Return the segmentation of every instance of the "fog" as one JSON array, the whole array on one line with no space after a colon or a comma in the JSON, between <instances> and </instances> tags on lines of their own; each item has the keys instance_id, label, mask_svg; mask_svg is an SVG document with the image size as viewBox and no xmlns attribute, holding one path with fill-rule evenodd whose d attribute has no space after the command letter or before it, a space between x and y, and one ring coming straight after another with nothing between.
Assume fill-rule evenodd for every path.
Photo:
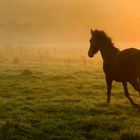
<instances>
[{"instance_id":1,"label":"fog","mask_svg":"<svg viewBox=\"0 0 140 140\"><path fill-rule=\"evenodd\" d=\"M139 6L140 2L137 0L132 1L130 0L122 0L124 1L119 0L115 1L109 0L104 0L100 1L96 0L50 0L52 1L44 0L1 0L0 3L0 44L4 45L11 44L23 45L27 44L31 44L33 45L50 43L51 44L55 43L56 44L61 44L68 43L66 44L77 43L87 43L90 37L90 28L96 29L95 28L103 30L112 37L114 42L118 43L119 42L140 42L140 14Z\"/></svg>"}]
</instances>

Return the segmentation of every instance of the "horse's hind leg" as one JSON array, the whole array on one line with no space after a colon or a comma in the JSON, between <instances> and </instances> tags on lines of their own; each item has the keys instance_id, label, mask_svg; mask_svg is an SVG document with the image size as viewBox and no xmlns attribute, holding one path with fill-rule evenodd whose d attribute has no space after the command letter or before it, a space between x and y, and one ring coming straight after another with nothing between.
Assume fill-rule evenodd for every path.
<instances>
[{"instance_id":1,"label":"horse's hind leg","mask_svg":"<svg viewBox=\"0 0 140 140\"><path fill-rule=\"evenodd\" d=\"M123 82L124 92L125 96L128 98L130 102L133 107L138 107L138 105L134 103L134 102L131 98L129 94L127 86L127 82Z\"/></svg>"},{"instance_id":2,"label":"horse's hind leg","mask_svg":"<svg viewBox=\"0 0 140 140\"><path fill-rule=\"evenodd\" d=\"M132 80L128 82L133 86L133 87L135 90L139 92L140 95L140 84L139 79L135 78L135 80Z\"/></svg>"}]
</instances>

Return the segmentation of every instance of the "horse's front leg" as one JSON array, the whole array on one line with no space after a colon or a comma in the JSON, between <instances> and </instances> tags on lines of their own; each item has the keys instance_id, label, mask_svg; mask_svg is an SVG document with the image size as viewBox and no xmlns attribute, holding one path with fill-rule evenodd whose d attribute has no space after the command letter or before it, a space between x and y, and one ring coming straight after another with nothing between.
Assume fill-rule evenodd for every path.
<instances>
[{"instance_id":1,"label":"horse's front leg","mask_svg":"<svg viewBox=\"0 0 140 140\"><path fill-rule=\"evenodd\" d=\"M107 103L110 103L110 98L112 86L112 81L114 80L109 79L111 78L106 77L107 89Z\"/></svg>"}]
</instances>

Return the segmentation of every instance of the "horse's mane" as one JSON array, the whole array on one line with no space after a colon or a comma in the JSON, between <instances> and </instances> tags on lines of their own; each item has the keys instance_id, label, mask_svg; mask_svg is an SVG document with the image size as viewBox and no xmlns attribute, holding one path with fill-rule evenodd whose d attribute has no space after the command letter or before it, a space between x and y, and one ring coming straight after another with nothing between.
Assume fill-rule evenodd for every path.
<instances>
[{"instance_id":1,"label":"horse's mane","mask_svg":"<svg viewBox=\"0 0 140 140\"><path fill-rule=\"evenodd\" d=\"M94 38L98 38L99 39L102 44L103 42L106 46L111 47L109 48L115 51L119 51L119 49L115 47L110 37L108 36L107 35L104 31L94 30L93 34Z\"/></svg>"}]
</instances>

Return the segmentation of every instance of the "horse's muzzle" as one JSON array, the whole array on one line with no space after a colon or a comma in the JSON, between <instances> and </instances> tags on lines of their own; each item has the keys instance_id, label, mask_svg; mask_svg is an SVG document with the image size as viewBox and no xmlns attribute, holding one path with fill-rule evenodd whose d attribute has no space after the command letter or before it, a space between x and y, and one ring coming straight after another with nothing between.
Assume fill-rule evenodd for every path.
<instances>
[{"instance_id":1,"label":"horse's muzzle","mask_svg":"<svg viewBox=\"0 0 140 140\"><path fill-rule=\"evenodd\" d=\"M94 55L89 51L88 50L88 55L89 57L93 57Z\"/></svg>"}]
</instances>

